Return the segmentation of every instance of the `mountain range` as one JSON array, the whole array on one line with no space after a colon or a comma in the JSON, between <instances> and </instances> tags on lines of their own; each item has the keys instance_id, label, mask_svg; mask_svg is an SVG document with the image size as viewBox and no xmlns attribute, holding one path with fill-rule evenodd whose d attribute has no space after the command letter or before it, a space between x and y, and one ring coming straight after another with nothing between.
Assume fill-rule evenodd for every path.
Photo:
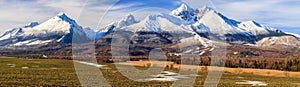
<instances>
[{"instance_id":1,"label":"mountain range","mask_svg":"<svg viewBox=\"0 0 300 87\"><path fill-rule=\"evenodd\" d=\"M254 21L238 21L229 18L209 7L196 8L192 8L186 4L182 4L181 6L175 9L168 14L160 13L154 15L150 15L141 20L136 20L134 15L130 14L124 17L122 20L114 22L97 31L90 28L84 28L75 22L76 21L69 17L64 13L59 13L54 17L42 23L34 22L28 24L24 26L12 29L6 32L0 36L0 46L5 49L11 49L31 47L37 48L43 46L55 43L58 44L68 44L72 43L72 39L75 33L76 34L76 38L93 41L100 42L99 39L108 38L116 31L121 31L132 33L132 43L147 43L151 45L157 44L159 45L164 44L181 43L182 41L197 40L201 46L207 44L212 41L221 41L230 44L238 44L257 47L271 47L275 46L290 47L298 47L300 43L299 35L288 33ZM177 35L177 36L175 41L173 35Z\"/></svg>"}]
</instances>

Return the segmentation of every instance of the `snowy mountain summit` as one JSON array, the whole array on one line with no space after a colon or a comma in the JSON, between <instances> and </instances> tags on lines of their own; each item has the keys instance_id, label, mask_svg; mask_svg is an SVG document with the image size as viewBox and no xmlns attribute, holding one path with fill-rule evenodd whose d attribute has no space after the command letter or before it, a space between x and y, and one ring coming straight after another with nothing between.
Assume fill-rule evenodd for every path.
<instances>
[{"instance_id":1,"label":"snowy mountain summit","mask_svg":"<svg viewBox=\"0 0 300 87\"><path fill-rule=\"evenodd\" d=\"M202 37L209 38L207 37L213 38L217 40L222 40L231 43L250 43L255 44L259 40L265 37L272 36L278 36L285 35L285 33L277 29L252 21L246 21L242 22L231 19L218 12L212 8L205 6L201 8L195 9L191 7L184 3L175 9L168 14L159 13L156 15L150 15L140 21L136 21L128 23L127 22L123 23L124 19L119 22L115 22L108 26L101 31L113 31L116 29L122 29L133 32L141 31L152 32L184 32L198 35ZM129 18L134 19L133 14Z\"/></svg>"},{"instance_id":2,"label":"snowy mountain summit","mask_svg":"<svg viewBox=\"0 0 300 87\"><path fill-rule=\"evenodd\" d=\"M171 33L175 33L181 37L178 39L193 38L204 38L207 40L219 40L230 43L255 44L264 38L272 37L289 36L294 36L296 35L291 35L266 25L260 24L254 21L238 21L229 18L218 12L212 8L206 6L201 8L194 8L184 3L177 8L172 11L168 14L160 13L155 14L157 15L150 15L145 18L141 20L136 20L134 15L130 14L124 17L122 20L114 22L108 25L96 32L92 29L88 28L83 28L75 22L77 21L70 18L64 13L59 13L54 17L42 23L34 22L30 23L24 27L16 28L6 32L0 36L0 46L28 46L37 45L35 43L41 44L41 45L53 42L66 43L71 43L73 34L77 34L79 38L87 38L91 40L99 39L112 33L118 30L123 30L134 33L139 31L156 33L159 34L167 32ZM164 38L169 40L169 37ZM179 35L184 33L186 35Z\"/></svg>"},{"instance_id":3,"label":"snowy mountain summit","mask_svg":"<svg viewBox=\"0 0 300 87\"><path fill-rule=\"evenodd\" d=\"M186 21L187 23L187 24L195 22L197 20L197 16L198 10L195 10L186 4L184 2L180 7L174 10L170 13L170 15L177 16L177 17L182 19Z\"/></svg>"},{"instance_id":4,"label":"snowy mountain summit","mask_svg":"<svg viewBox=\"0 0 300 87\"><path fill-rule=\"evenodd\" d=\"M15 28L7 32L0 36L0 40L1 46L28 46L37 45L35 44L31 44L34 42L45 42L43 43L36 43L39 44L44 44L51 43L49 42L60 40L58 41L63 43L66 42L71 42L69 41L64 40L64 37L68 36L68 34L72 34L75 28L76 29L81 30L82 28L76 22L76 21L70 18L64 13L59 13L59 14L40 24L37 22L33 22L23 27L17 28ZM84 34L84 32L83 32L79 32L77 33Z\"/></svg>"}]
</instances>

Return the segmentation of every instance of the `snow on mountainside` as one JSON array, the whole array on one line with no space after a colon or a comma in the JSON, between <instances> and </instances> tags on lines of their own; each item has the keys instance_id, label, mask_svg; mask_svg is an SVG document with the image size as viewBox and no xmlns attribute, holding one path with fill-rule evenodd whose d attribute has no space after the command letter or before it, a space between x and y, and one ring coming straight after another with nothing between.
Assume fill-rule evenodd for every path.
<instances>
[{"instance_id":1,"label":"snow on mountainside","mask_svg":"<svg viewBox=\"0 0 300 87\"><path fill-rule=\"evenodd\" d=\"M23 27L28 28L30 27L31 28L36 26L40 24L37 22L32 22L27 25Z\"/></svg>"},{"instance_id":2,"label":"snow on mountainside","mask_svg":"<svg viewBox=\"0 0 300 87\"><path fill-rule=\"evenodd\" d=\"M22 34L23 32L22 28L15 28L11 30L4 33L0 38L0 40L4 40L12 38L14 36L16 36Z\"/></svg>"},{"instance_id":3,"label":"snow on mountainside","mask_svg":"<svg viewBox=\"0 0 300 87\"><path fill-rule=\"evenodd\" d=\"M239 42L254 43L261 38L269 36L276 36L283 35L285 34L281 31L274 28L269 27L261 24L259 24L253 21L240 22L226 17L220 13L216 11L211 8L207 7L204 7L199 9L198 20L193 26L194 30L198 30L202 28L203 31L209 33L210 33L211 36L215 36L214 35L219 39L230 42Z\"/></svg>"},{"instance_id":4,"label":"snow on mountainside","mask_svg":"<svg viewBox=\"0 0 300 87\"><path fill-rule=\"evenodd\" d=\"M268 37L264 38L261 40L257 42L258 47L259 46L266 47L272 47L276 48L281 47L296 47L300 46L300 39L292 36L281 36L279 37Z\"/></svg>"},{"instance_id":5,"label":"snow on mountainside","mask_svg":"<svg viewBox=\"0 0 300 87\"><path fill-rule=\"evenodd\" d=\"M72 34L75 33L75 32L73 32L76 28L76 32L77 34L81 35L85 35L85 31L84 33L82 29L74 20L70 18L64 13L60 13L56 16L40 24L37 22L33 22L23 27L19 28L15 28L5 33L1 36L0 37L0 42L2 46L9 45L10 43L10 46L30 46L40 44L46 44L56 40L60 42L71 42L65 39L67 39L71 38Z\"/></svg>"},{"instance_id":6,"label":"snow on mountainside","mask_svg":"<svg viewBox=\"0 0 300 87\"><path fill-rule=\"evenodd\" d=\"M291 35L292 35L298 38L300 38L300 35L298 34L291 33L287 32L284 33Z\"/></svg>"},{"instance_id":7,"label":"snow on mountainside","mask_svg":"<svg viewBox=\"0 0 300 87\"><path fill-rule=\"evenodd\" d=\"M116 29L123 29L129 31L135 32L139 31L156 32L158 33L163 32L184 32L194 34L198 34L203 37L212 37L217 40L221 40L229 42L238 43L242 42L243 43L256 43L256 41L262 38L270 36L276 36L285 35L282 31L258 23L253 21L240 22L226 17L220 13L209 7L203 7L198 9L194 9L187 5L184 2L181 6L167 14L159 13L156 15L151 15L140 21L130 20L123 20L126 19L134 19L134 16L132 15L126 17L122 20L118 22L115 22L109 25L100 31L102 33L99 35L103 36L103 32L110 32Z\"/></svg>"},{"instance_id":8,"label":"snow on mountainside","mask_svg":"<svg viewBox=\"0 0 300 87\"><path fill-rule=\"evenodd\" d=\"M136 21L133 15L129 14L129 15L125 17L120 21L116 23L116 28L120 28L124 26L128 26L136 23L139 21Z\"/></svg>"},{"instance_id":9,"label":"snow on mountainside","mask_svg":"<svg viewBox=\"0 0 300 87\"><path fill-rule=\"evenodd\" d=\"M10 45L11 46L28 46L41 45L49 43L53 41L54 40L46 40L44 41L40 40L28 40L20 42Z\"/></svg>"},{"instance_id":10,"label":"snow on mountainside","mask_svg":"<svg viewBox=\"0 0 300 87\"><path fill-rule=\"evenodd\" d=\"M127 26L120 29L127 29L125 30L135 32L140 31L155 32L159 33L164 31L171 32L187 32L192 30L188 30L188 28L187 26L183 26L179 25L179 21L175 19L171 20L168 18L172 18L169 15L165 14L160 14L158 15L151 15L147 17L143 20L138 23L130 25L131 26Z\"/></svg>"},{"instance_id":11,"label":"snow on mountainside","mask_svg":"<svg viewBox=\"0 0 300 87\"><path fill-rule=\"evenodd\" d=\"M204 38L210 40L220 40L231 43L246 43L254 44L263 38L275 36L279 36L286 35L286 33L274 28L258 23L254 21L248 21L242 22L234 20L229 18L209 7L204 7L196 9L193 8L184 3L181 6L167 14L159 13L155 15L150 15L145 18L141 20L135 20L134 15L128 15L121 20L110 24L96 32L92 29L88 28L83 28L76 23L76 21L70 18L64 13L60 13L56 16L40 24L36 22L33 22L23 27L19 28L15 28L3 34L0 38L0 44L8 44L23 45L23 43L27 45L34 40L41 43L46 44L45 42L56 41L64 43L72 43L72 36L74 33L80 35L77 37L84 38L89 38L90 40L97 39L101 38L109 34L118 29L120 29L132 32L142 31L159 33L163 32L167 32L180 34L184 33L188 35L183 35L179 38L181 39L193 37L199 37Z\"/></svg>"},{"instance_id":12,"label":"snow on mountainside","mask_svg":"<svg viewBox=\"0 0 300 87\"><path fill-rule=\"evenodd\" d=\"M72 27L78 26L76 22L68 17L67 16L67 15L63 13L59 13L58 15L44 22L39 25L37 25L31 28L24 28L24 33L22 34L26 35L35 34L33 35L43 34L47 34L48 32L52 32L65 33L63 34L67 33L70 33L71 26Z\"/></svg>"},{"instance_id":13,"label":"snow on mountainside","mask_svg":"<svg viewBox=\"0 0 300 87\"><path fill-rule=\"evenodd\" d=\"M207 27L209 28L210 33L217 34L221 36L225 36L225 34L235 34L240 33L249 34L249 33L240 28L239 28L235 26L237 22L224 17L225 16L221 15L215 11L213 10L210 11L205 14L203 14L203 16L198 22L194 24L194 26L198 26L202 24Z\"/></svg>"},{"instance_id":14,"label":"snow on mountainside","mask_svg":"<svg viewBox=\"0 0 300 87\"><path fill-rule=\"evenodd\" d=\"M95 39L98 39L112 32L113 30L121 28L127 26L137 23L139 22L137 21L136 21L133 15L130 14L128 15L121 20L116 22L114 22L108 25L102 29L101 29L97 32L93 32L96 33Z\"/></svg>"},{"instance_id":15,"label":"snow on mountainside","mask_svg":"<svg viewBox=\"0 0 300 87\"><path fill-rule=\"evenodd\" d=\"M116 22L114 22L110 24L103 29L102 29L99 31L97 32L108 32L117 28L122 28L120 27L128 26L139 22L137 21L136 21L133 15L130 14L128 15L121 20Z\"/></svg>"},{"instance_id":16,"label":"snow on mountainside","mask_svg":"<svg viewBox=\"0 0 300 87\"><path fill-rule=\"evenodd\" d=\"M258 23L254 21L245 21L247 22L243 22L239 24L238 23L238 27L239 27L246 30L247 31L248 31L255 35L263 35L275 33L283 33L283 32L277 29L269 27L270 26L266 26Z\"/></svg>"},{"instance_id":17,"label":"snow on mountainside","mask_svg":"<svg viewBox=\"0 0 300 87\"><path fill-rule=\"evenodd\" d=\"M228 18L220 13L209 7L203 7L198 9L194 9L187 5L184 2L181 6L167 14L162 14L162 13L155 15L151 15L142 20L138 22L132 23L120 26L115 23L106 28L106 32L109 28L112 32L116 27L119 29L123 29L134 32L138 31L157 32L159 33L164 31L171 32L185 32L193 34L197 34L200 36L207 38L209 37L217 40L221 40L226 41L232 43L248 43L255 44L259 40L265 37L286 35L285 33L277 29L252 21L248 21L242 22L238 21Z\"/></svg>"},{"instance_id":18,"label":"snow on mountainside","mask_svg":"<svg viewBox=\"0 0 300 87\"><path fill-rule=\"evenodd\" d=\"M20 28L16 28L3 34L3 36L7 36L5 37L1 37L1 40L3 40L11 38L20 36L33 35L45 34L54 32L69 33L70 31L71 24L68 22L62 19L63 18L67 19L66 15L63 13L61 13L56 16L48 20L41 24L35 23L31 23L27 25L24 27ZM77 25L76 23L73 25ZM7 37L8 36L10 37Z\"/></svg>"},{"instance_id":19,"label":"snow on mountainside","mask_svg":"<svg viewBox=\"0 0 300 87\"><path fill-rule=\"evenodd\" d=\"M188 24L195 23L197 20L197 16L198 10L195 10L186 4L184 2L180 7L174 10L169 14L172 15L178 18L180 18L184 20L184 24Z\"/></svg>"}]
</instances>

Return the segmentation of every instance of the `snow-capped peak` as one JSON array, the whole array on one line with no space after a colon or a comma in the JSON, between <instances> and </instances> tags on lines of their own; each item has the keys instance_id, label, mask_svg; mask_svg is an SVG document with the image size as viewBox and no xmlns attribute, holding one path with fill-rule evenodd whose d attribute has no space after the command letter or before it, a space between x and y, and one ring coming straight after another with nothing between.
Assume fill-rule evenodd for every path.
<instances>
[{"instance_id":1,"label":"snow-capped peak","mask_svg":"<svg viewBox=\"0 0 300 87\"><path fill-rule=\"evenodd\" d=\"M183 12L185 11L190 12L194 12L194 9L187 5L188 4L183 3L180 5L181 6L171 12L170 14L173 15L179 15Z\"/></svg>"},{"instance_id":2,"label":"snow-capped peak","mask_svg":"<svg viewBox=\"0 0 300 87\"><path fill-rule=\"evenodd\" d=\"M58 17L63 20L74 26L77 26L77 23L75 22L76 21L67 16L64 12L59 12L61 13L57 14L57 18Z\"/></svg>"},{"instance_id":3,"label":"snow-capped peak","mask_svg":"<svg viewBox=\"0 0 300 87\"><path fill-rule=\"evenodd\" d=\"M71 33L77 33L81 35L82 35L86 32L83 31L81 26L77 25L76 21L68 17L65 13L61 12L52 18L40 24L37 22L33 22L23 27L19 28L15 28L10 31L7 32L1 36L0 35L0 40L6 40L11 38L12 39L18 39L15 41L22 41L30 39L33 39L38 40L42 38L44 40L49 39L56 39L61 37L65 35L71 36ZM74 31L75 30L77 31Z\"/></svg>"},{"instance_id":4,"label":"snow-capped peak","mask_svg":"<svg viewBox=\"0 0 300 87\"><path fill-rule=\"evenodd\" d=\"M168 32L180 32L189 31L187 27L185 26L181 26L181 19L179 19L176 17L166 14L165 14L161 13L163 14L151 15L147 16L146 18L137 23L133 24L132 25L121 28L126 30L135 32L139 31L154 32L160 33L163 32L167 31Z\"/></svg>"},{"instance_id":5,"label":"snow-capped peak","mask_svg":"<svg viewBox=\"0 0 300 87\"><path fill-rule=\"evenodd\" d=\"M73 28L78 26L75 20L72 19L68 17L65 13L62 12L58 14L52 18L44 22L33 27L26 27L22 30L24 30L24 34L27 35L36 35L48 33L56 33L54 32L59 33L57 32L64 33L68 33L72 32Z\"/></svg>"},{"instance_id":6,"label":"snow-capped peak","mask_svg":"<svg viewBox=\"0 0 300 87\"><path fill-rule=\"evenodd\" d=\"M132 14L128 14L128 15L122 18L122 20L115 22L114 22L110 24L104 28L98 31L99 32L109 32L113 30L114 29L123 27L128 26L139 22L137 21L136 21L134 16Z\"/></svg>"},{"instance_id":7,"label":"snow-capped peak","mask_svg":"<svg viewBox=\"0 0 300 87\"><path fill-rule=\"evenodd\" d=\"M158 21L157 22L158 18L158 15L149 15L151 16L147 16L144 20L142 20L138 23L125 27L126 28L127 28L131 31L135 31L133 32L140 31L153 31L158 32L160 31L160 27ZM138 30L141 29L143 30Z\"/></svg>"},{"instance_id":8,"label":"snow-capped peak","mask_svg":"<svg viewBox=\"0 0 300 87\"><path fill-rule=\"evenodd\" d=\"M204 11L208 11L215 10L213 8L206 6L204 6L200 8L198 9Z\"/></svg>"},{"instance_id":9,"label":"snow-capped peak","mask_svg":"<svg viewBox=\"0 0 300 87\"><path fill-rule=\"evenodd\" d=\"M67 15L63 12L61 12L56 15L58 16Z\"/></svg>"},{"instance_id":10,"label":"snow-capped peak","mask_svg":"<svg viewBox=\"0 0 300 87\"><path fill-rule=\"evenodd\" d=\"M36 26L40 24L37 22L32 22L23 27L27 28L31 28Z\"/></svg>"},{"instance_id":11,"label":"snow-capped peak","mask_svg":"<svg viewBox=\"0 0 300 87\"><path fill-rule=\"evenodd\" d=\"M198 9L197 9L199 13L198 14L198 19L200 19L207 13L211 11L215 11L213 12L217 13L213 8L206 6L203 7Z\"/></svg>"},{"instance_id":12,"label":"snow-capped peak","mask_svg":"<svg viewBox=\"0 0 300 87\"><path fill-rule=\"evenodd\" d=\"M192 34L198 34L203 37L209 37L208 34L212 34L215 39L222 40L232 42L239 41L243 41L253 43L257 41L257 37L262 37L281 35L280 31L274 28L260 24L254 21L239 22L228 18L210 7L205 6L201 8L195 9L189 6L185 2L179 6L179 7L168 14L160 14L147 16L145 19L139 21L135 20L135 17L131 14L125 16L122 20L114 22L102 29L97 32L89 28L84 29L76 23L76 21L72 19L62 12L58 14L52 18L40 24L36 22L33 22L24 27L15 29L8 32L0 37L0 40L4 40L12 38L27 37L33 36L31 37L34 38L39 37L43 38L49 36L56 36L55 40L58 38L62 38L56 41L63 42L69 42L72 40L68 40L72 37L73 32L77 33L88 38L92 39L96 38L97 39L102 37L112 32L116 29L122 29L135 32L137 31L162 32L186 32Z\"/></svg>"},{"instance_id":13,"label":"snow-capped peak","mask_svg":"<svg viewBox=\"0 0 300 87\"><path fill-rule=\"evenodd\" d=\"M130 14L125 17L120 21L116 23L116 27L119 28L124 26L128 26L132 24L139 22L138 21L137 22L132 14Z\"/></svg>"},{"instance_id":14,"label":"snow-capped peak","mask_svg":"<svg viewBox=\"0 0 300 87\"><path fill-rule=\"evenodd\" d=\"M187 5L188 4L183 3L182 5L181 3L181 6L171 12L170 15L172 15L185 21L186 22L182 23L186 25L194 23L197 21L197 16L198 10L196 10Z\"/></svg>"},{"instance_id":15,"label":"snow-capped peak","mask_svg":"<svg viewBox=\"0 0 300 87\"><path fill-rule=\"evenodd\" d=\"M261 27L261 24L258 23L252 20L248 21L243 22L243 24L247 24L253 26L257 26Z\"/></svg>"},{"instance_id":16,"label":"snow-capped peak","mask_svg":"<svg viewBox=\"0 0 300 87\"><path fill-rule=\"evenodd\" d=\"M122 19L125 21L136 21L133 15L131 14L128 15Z\"/></svg>"}]
</instances>

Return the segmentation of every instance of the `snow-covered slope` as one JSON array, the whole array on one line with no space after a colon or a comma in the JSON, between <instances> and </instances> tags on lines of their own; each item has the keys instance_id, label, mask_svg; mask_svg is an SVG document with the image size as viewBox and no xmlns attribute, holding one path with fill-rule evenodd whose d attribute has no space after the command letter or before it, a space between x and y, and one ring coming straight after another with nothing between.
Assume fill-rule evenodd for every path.
<instances>
[{"instance_id":1,"label":"snow-covered slope","mask_svg":"<svg viewBox=\"0 0 300 87\"><path fill-rule=\"evenodd\" d=\"M75 33L84 36L86 35L81 26L78 25L74 20L70 18L64 13L59 13L54 17L40 24L37 22L33 22L23 27L19 28L15 28L5 33L1 36L0 37L0 42L2 46L7 46L5 45L14 46L25 46L32 45L45 44L49 43L53 41L66 42L71 42L70 39L72 38L72 34Z\"/></svg>"},{"instance_id":2,"label":"snow-covered slope","mask_svg":"<svg viewBox=\"0 0 300 87\"><path fill-rule=\"evenodd\" d=\"M36 26L40 24L37 22L32 22L23 27L28 28L30 27L31 28Z\"/></svg>"},{"instance_id":3,"label":"snow-covered slope","mask_svg":"<svg viewBox=\"0 0 300 87\"><path fill-rule=\"evenodd\" d=\"M0 44L15 44L20 45L20 43L29 42L35 42L33 40L40 42L56 41L64 43L68 43L72 42L72 38L73 34L79 35L78 38L87 38L91 40L101 38L119 29L120 29L132 32L142 31L159 33L164 32L178 33L180 37L179 41L180 40L185 38L198 37L204 38L210 40L220 40L225 42L234 43L249 43L254 44L263 38L275 36L279 36L286 35L285 33L277 29L258 23L254 21L247 21L243 22L234 20L229 18L209 7L204 7L196 9L193 8L184 3L172 11L168 14L158 13L155 15L150 15L145 18L141 20L136 20L133 14L128 15L121 20L112 23L103 28L96 32L92 29L88 28L83 28L76 23L76 21L70 18L64 13L60 13L56 16L42 23L33 22L23 27L19 28L15 28L7 32L0 36ZM203 42L199 41L202 43L207 43Z\"/></svg>"},{"instance_id":4,"label":"snow-covered slope","mask_svg":"<svg viewBox=\"0 0 300 87\"><path fill-rule=\"evenodd\" d=\"M109 32L115 29L120 28L127 26L129 26L133 24L138 23L138 21L136 21L133 15L130 14L128 15L121 20L116 22L114 22L106 26L105 28L101 29L99 29L101 30L97 32L103 32L101 33L105 32Z\"/></svg>"},{"instance_id":5,"label":"snow-covered slope","mask_svg":"<svg viewBox=\"0 0 300 87\"><path fill-rule=\"evenodd\" d=\"M194 25L194 26L198 26L202 24L209 28L210 33L217 34L221 36L225 36L225 34L235 34L240 33L249 34L249 33L240 28L234 26L237 22L224 17L224 16L220 14L215 11L211 10L213 11L210 11L203 15L203 17L195 24Z\"/></svg>"},{"instance_id":6,"label":"snow-covered slope","mask_svg":"<svg viewBox=\"0 0 300 87\"><path fill-rule=\"evenodd\" d=\"M177 21L175 17L173 20L168 19L170 18L170 15L164 14L160 14L158 15L151 15L147 17L143 20L138 23L130 25L131 26L127 26L120 29L125 29L129 31L137 32L138 31L155 32L159 33L162 32L187 32L192 30L189 30L187 26L182 26L180 25L178 19Z\"/></svg>"},{"instance_id":7,"label":"snow-covered slope","mask_svg":"<svg viewBox=\"0 0 300 87\"><path fill-rule=\"evenodd\" d=\"M300 39L292 36L280 36L278 37L268 37L264 38L261 40L257 42L258 47L259 46L266 47L275 47L273 48L282 47L296 47L300 46Z\"/></svg>"},{"instance_id":8,"label":"snow-covered slope","mask_svg":"<svg viewBox=\"0 0 300 87\"><path fill-rule=\"evenodd\" d=\"M300 38L300 35L298 34L291 33L289 32L284 32L287 34L295 36L295 37Z\"/></svg>"},{"instance_id":9,"label":"snow-covered slope","mask_svg":"<svg viewBox=\"0 0 300 87\"><path fill-rule=\"evenodd\" d=\"M264 35L271 34L276 33L274 34L279 33L283 33L283 32L277 29L264 25L258 23L254 21L244 21L246 22L242 22L239 24L238 25L239 28L245 29L245 30L250 32L255 35Z\"/></svg>"},{"instance_id":10,"label":"snow-covered slope","mask_svg":"<svg viewBox=\"0 0 300 87\"><path fill-rule=\"evenodd\" d=\"M71 26L72 27L78 26L76 22L68 17L67 16L65 13L59 13L58 15L40 24L33 27L25 28L23 28L24 32L23 34L26 35L33 35L46 34L50 32L53 33L62 33L67 34L65 33L70 33Z\"/></svg>"},{"instance_id":11,"label":"snow-covered slope","mask_svg":"<svg viewBox=\"0 0 300 87\"><path fill-rule=\"evenodd\" d=\"M183 19L185 21L182 23L186 24L188 24L195 23L197 20L197 16L198 10L195 10L186 4L184 2L180 7L172 11L170 14L171 15L175 16L175 17Z\"/></svg>"},{"instance_id":12,"label":"snow-covered slope","mask_svg":"<svg viewBox=\"0 0 300 87\"><path fill-rule=\"evenodd\" d=\"M23 33L23 32L22 28L15 28L6 32L1 36L0 35L0 40L5 40L15 37L13 36L17 36Z\"/></svg>"},{"instance_id":13,"label":"snow-covered slope","mask_svg":"<svg viewBox=\"0 0 300 87\"><path fill-rule=\"evenodd\" d=\"M10 45L8 46L31 46L40 45L44 45L53 41L54 40L27 40L25 41L18 42Z\"/></svg>"},{"instance_id":14,"label":"snow-covered slope","mask_svg":"<svg viewBox=\"0 0 300 87\"><path fill-rule=\"evenodd\" d=\"M102 29L98 30L100 31L94 32L96 34L95 39L98 39L112 32L113 30L123 28L121 27L129 26L133 24L138 23L138 21L136 21L133 15L130 14L128 15L121 20L116 22L114 22L108 25Z\"/></svg>"},{"instance_id":15,"label":"snow-covered slope","mask_svg":"<svg viewBox=\"0 0 300 87\"><path fill-rule=\"evenodd\" d=\"M138 21L134 20L134 16L130 15L126 17L122 20L111 24L106 27L100 31L100 35L103 36L104 31L107 35L107 33L115 30L116 29L123 29L129 31L135 32L139 31L156 32L158 33L163 32L183 32L193 34L210 39L221 40L232 43L249 43L254 44L262 38L272 36L276 36L285 35L285 33L277 29L252 21L248 21L242 22L234 20L229 18L209 7L204 7L196 9L192 8L186 4L184 2L181 6L167 14L159 13L156 15L152 15L148 16L142 20Z\"/></svg>"},{"instance_id":16,"label":"snow-covered slope","mask_svg":"<svg viewBox=\"0 0 300 87\"><path fill-rule=\"evenodd\" d=\"M127 26L137 23L138 21L137 22L132 14L130 14L128 15L118 22L116 22L116 28L120 28L124 26Z\"/></svg>"}]
</instances>

